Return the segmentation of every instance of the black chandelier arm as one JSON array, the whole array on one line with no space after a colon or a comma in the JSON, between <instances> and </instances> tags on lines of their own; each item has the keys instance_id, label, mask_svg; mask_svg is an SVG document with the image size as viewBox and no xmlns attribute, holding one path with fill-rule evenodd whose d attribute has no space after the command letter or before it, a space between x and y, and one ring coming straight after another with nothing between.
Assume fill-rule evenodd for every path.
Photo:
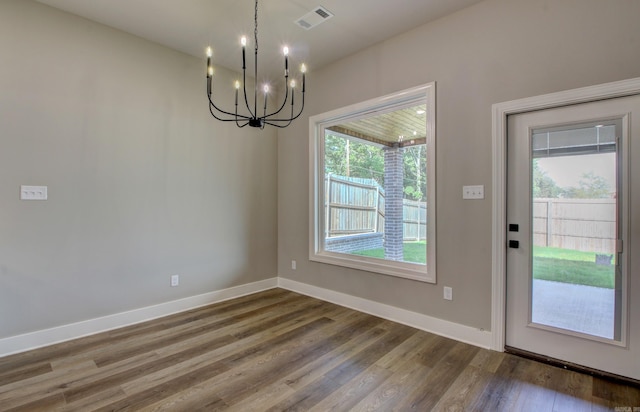
<instances>
[{"instance_id":1,"label":"black chandelier arm","mask_svg":"<svg viewBox=\"0 0 640 412\"><path fill-rule=\"evenodd\" d=\"M213 102L211 98L211 94L208 92L209 106L209 110L211 115L217 120L225 122L235 122L238 128L243 128L251 124L251 120L255 120L256 118L252 116L248 116L237 113L237 104L236 107L236 114L232 113L222 110L216 106ZM214 111L214 109L219 112L234 117L232 118L223 118L218 116ZM245 123L241 123L242 120Z\"/></svg>"},{"instance_id":2,"label":"black chandelier arm","mask_svg":"<svg viewBox=\"0 0 640 412\"><path fill-rule=\"evenodd\" d=\"M248 123L249 125L249 121L247 119L246 123L245 123L241 125L238 118L238 109L237 96L236 94L235 112L235 120L236 126L240 128L245 127Z\"/></svg>"},{"instance_id":3,"label":"black chandelier arm","mask_svg":"<svg viewBox=\"0 0 640 412\"><path fill-rule=\"evenodd\" d=\"M292 122L295 119L293 118L290 119L273 119L273 121L286 121L287 123L283 125L281 124L273 123L269 120L265 120L263 124L268 125L280 128L285 128L289 126Z\"/></svg>"},{"instance_id":4,"label":"black chandelier arm","mask_svg":"<svg viewBox=\"0 0 640 412\"><path fill-rule=\"evenodd\" d=\"M263 123L266 125L268 125L279 128L285 128L289 126L291 124L292 120L289 120L287 124L283 125L280 125L269 122L267 121Z\"/></svg>"},{"instance_id":5,"label":"black chandelier arm","mask_svg":"<svg viewBox=\"0 0 640 412\"><path fill-rule=\"evenodd\" d=\"M211 97L212 93L212 84L213 80L211 76L207 76L207 95L209 103L209 108L212 116L218 120L223 121L233 121L236 119L223 119L216 116L212 111L212 107L216 109L219 112L231 116L237 117L237 114L234 114L221 109L216 106Z\"/></svg>"},{"instance_id":6,"label":"black chandelier arm","mask_svg":"<svg viewBox=\"0 0 640 412\"><path fill-rule=\"evenodd\" d=\"M291 108L291 117L288 119L271 119L267 122L265 122L265 123L278 128L285 128L289 126L292 122L294 120L298 117L299 117L302 112L302 108L300 111L295 117L293 115L294 111L294 107L292 103ZM284 121L287 123L285 124L281 124L273 123L272 121ZM303 106L304 104L304 97L303 99ZM292 102L293 104L293 100L292 98Z\"/></svg>"},{"instance_id":7,"label":"black chandelier arm","mask_svg":"<svg viewBox=\"0 0 640 412\"><path fill-rule=\"evenodd\" d=\"M211 115L217 120L225 122L235 122L238 128L243 128L250 124L250 120L254 118L237 113L237 104L236 107L236 113L234 114L221 110L215 105L211 99L210 94L209 95L209 110ZM224 118L218 117L214 111L214 109L219 112L235 117L233 118ZM241 123L242 120L245 123Z\"/></svg>"},{"instance_id":8,"label":"black chandelier arm","mask_svg":"<svg viewBox=\"0 0 640 412\"><path fill-rule=\"evenodd\" d=\"M291 113L290 118L288 119L266 119L265 118L264 123L275 127L281 128L285 128L289 126L292 122L294 119L293 115L294 111L293 98L292 96ZM283 121L288 122L285 124L280 124L271 122L273 121Z\"/></svg>"},{"instance_id":9,"label":"black chandelier arm","mask_svg":"<svg viewBox=\"0 0 640 412\"><path fill-rule=\"evenodd\" d=\"M211 93L209 92L207 93L208 97L210 110L212 116L218 120L225 121L236 121L238 117L244 120L248 120L253 117L248 116L236 113L233 113L223 110L216 106L211 97ZM233 117L232 119L226 119L216 116L213 112L212 107L221 114L224 114Z\"/></svg>"},{"instance_id":10,"label":"black chandelier arm","mask_svg":"<svg viewBox=\"0 0 640 412\"><path fill-rule=\"evenodd\" d=\"M209 108L210 112L212 116L216 119L220 121L227 122L235 122L237 127L242 128L248 125L249 123L248 119L246 116L240 115L236 116L236 118L232 119L226 119L218 117L214 112L213 109L214 106L210 103ZM247 121L243 124L240 124L239 118L240 118Z\"/></svg>"},{"instance_id":11,"label":"black chandelier arm","mask_svg":"<svg viewBox=\"0 0 640 412\"><path fill-rule=\"evenodd\" d=\"M249 105L246 87L246 68L243 67L243 92L244 96L245 104L252 118L257 116L257 109L254 105L254 111L251 110L251 106ZM254 96L256 93L255 88L254 90Z\"/></svg>"},{"instance_id":12,"label":"black chandelier arm","mask_svg":"<svg viewBox=\"0 0 640 412\"><path fill-rule=\"evenodd\" d=\"M272 123L275 122L288 122L288 126L292 121L297 119L302 113L304 108L304 94L303 92L302 99L302 104L298 113L294 116L293 115L293 106L292 109L292 117L284 119L273 119L265 118L265 123L273 126L280 127L287 127L280 125Z\"/></svg>"},{"instance_id":13,"label":"black chandelier arm","mask_svg":"<svg viewBox=\"0 0 640 412\"><path fill-rule=\"evenodd\" d=\"M243 120L248 120L251 118L247 116L239 114L237 115L220 109L210 100L209 109L212 116L218 120L222 121L231 122L239 120L237 119L239 118ZM217 117L221 114L216 115L213 110L214 109L220 113L228 115L234 117L232 118L227 118Z\"/></svg>"},{"instance_id":14,"label":"black chandelier arm","mask_svg":"<svg viewBox=\"0 0 640 412\"><path fill-rule=\"evenodd\" d=\"M285 106L288 100L289 94L288 76L285 76L285 96L281 106L280 106L278 110L264 116L266 118L270 118L268 117L274 116L280 113ZM293 88L292 90L292 95L293 93Z\"/></svg>"},{"instance_id":15,"label":"black chandelier arm","mask_svg":"<svg viewBox=\"0 0 640 412\"><path fill-rule=\"evenodd\" d=\"M228 119L219 117L214 113L212 105L209 105L209 109L212 116L217 120L225 122L236 122L237 125L238 123L238 119L236 118L232 119ZM244 119L242 120L247 120L245 119ZM248 120L247 123L248 125Z\"/></svg>"},{"instance_id":16,"label":"black chandelier arm","mask_svg":"<svg viewBox=\"0 0 640 412\"><path fill-rule=\"evenodd\" d=\"M236 119L227 119L221 118L216 115L213 110L213 107L210 103L209 108L210 112L213 117L217 120L225 122L233 121Z\"/></svg>"},{"instance_id":17,"label":"black chandelier arm","mask_svg":"<svg viewBox=\"0 0 640 412\"><path fill-rule=\"evenodd\" d=\"M242 115L237 113L237 97L236 100L236 112L234 113L229 112L218 107L214 102L212 98L213 81L213 77L208 75L207 78L207 95L209 103L209 109L212 116L216 119L220 121L228 122L235 121L238 127L243 127L249 124L249 120L256 117L251 111L247 102L247 108L251 114L251 116ZM214 109L221 114L223 114L234 117L229 119L220 117L213 112L213 108ZM238 118L248 121L240 126ZM246 93L246 87L243 87L245 96L245 102L247 98Z\"/></svg>"}]
</instances>

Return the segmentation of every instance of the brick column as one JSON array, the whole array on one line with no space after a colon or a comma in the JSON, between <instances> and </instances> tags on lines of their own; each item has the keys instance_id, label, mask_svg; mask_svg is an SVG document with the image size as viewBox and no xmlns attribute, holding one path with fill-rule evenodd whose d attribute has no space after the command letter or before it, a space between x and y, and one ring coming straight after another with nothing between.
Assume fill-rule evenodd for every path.
<instances>
[{"instance_id":1,"label":"brick column","mask_svg":"<svg viewBox=\"0 0 640 412\"><path fill-rule=\"evenodd\" d=\"M384 149L384 180L385 202L384 246L385 260L403 261L403 149L398 147L390 147Z\"/></svg>"}]
</instances>

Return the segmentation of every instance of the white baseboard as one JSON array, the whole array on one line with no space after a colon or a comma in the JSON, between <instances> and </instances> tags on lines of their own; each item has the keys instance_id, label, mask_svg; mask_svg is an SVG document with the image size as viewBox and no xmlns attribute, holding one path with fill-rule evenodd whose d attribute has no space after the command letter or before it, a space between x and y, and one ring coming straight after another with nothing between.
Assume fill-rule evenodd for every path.
<instances>
[{"instance_id":1,"label":"white baseboard","mask_svg":"<svg viewBox=\"0 0 640 412\"><path fill-rule=\"evenodd\" d=\"M492 335L490 332L440 319L358 297L279 277L278 282L278 287L299 293L336 304L386 319L445 337L487 349L491 348Z\"/></svg>"},{"instance_id":2,"label":"white baseboard","mask_svg":"<svg viewBox=\"0 0 640 412\"><path fill-rule=\"evenodd\" d=\"M62 342L139 323L161 317L258 292L277 287L277 278L271 278L265 280L190 297L120 313L29 333L0 339L0 357Z\"/></svg>"},{"instance_id":3,"label":"white baseboard","mask_svg":"<svg viewBox=\"0 0 640 412\"><path fill-rule=\"evenodd\" d=\"M29 333L0 339L0 357L22 352L62 342L143 322L219 302L278 287L313 297L396 322L487 349L491 347L491 333L486 331L432 317L369 300L283 278L271 278L265 280L190 297L107 316Z\"/></svg>"}]
</instances>

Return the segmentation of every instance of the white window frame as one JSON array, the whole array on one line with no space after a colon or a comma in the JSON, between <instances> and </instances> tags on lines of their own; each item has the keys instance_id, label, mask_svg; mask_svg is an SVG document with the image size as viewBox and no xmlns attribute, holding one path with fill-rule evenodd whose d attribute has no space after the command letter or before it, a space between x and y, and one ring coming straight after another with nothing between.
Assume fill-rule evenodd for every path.
<instances>
[{"instance_id":1,"label":"white window frame","mask_svg":"<svg viewBox=\"0 0 640 412\"><path fill-rule=\"evenodd\" d=\"M424 85L376 98L310 117L309 124L309 185L309 260L314 261L430 283L436 283L436 167L435 99L435 81ZM427 186L427 265L405 262L401 262L342 253L332 252L324 250L325 223L324 202L324 137L326 128L348 121L352 121L382 111L387 111L418 104L426 104Z\"/></svg>"}]
</instances>

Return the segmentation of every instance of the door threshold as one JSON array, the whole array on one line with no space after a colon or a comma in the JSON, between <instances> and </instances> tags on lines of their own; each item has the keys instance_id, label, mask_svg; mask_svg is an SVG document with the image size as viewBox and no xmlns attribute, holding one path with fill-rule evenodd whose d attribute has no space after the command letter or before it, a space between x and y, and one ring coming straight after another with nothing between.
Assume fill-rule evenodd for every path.
<instances>
[{"instance_id":1,"label":"door threshold","mask_svg":"<svg viewBox=\"0 0 640 412\"><path fill-rule=\"evenodd\" d=\"M640 388L640 380L635 379L588 367L557 359L531 352L505 345L504 349L506 353L529 359L553 366L608 380L613 382Z\"/></svg>"}]
</instances>

